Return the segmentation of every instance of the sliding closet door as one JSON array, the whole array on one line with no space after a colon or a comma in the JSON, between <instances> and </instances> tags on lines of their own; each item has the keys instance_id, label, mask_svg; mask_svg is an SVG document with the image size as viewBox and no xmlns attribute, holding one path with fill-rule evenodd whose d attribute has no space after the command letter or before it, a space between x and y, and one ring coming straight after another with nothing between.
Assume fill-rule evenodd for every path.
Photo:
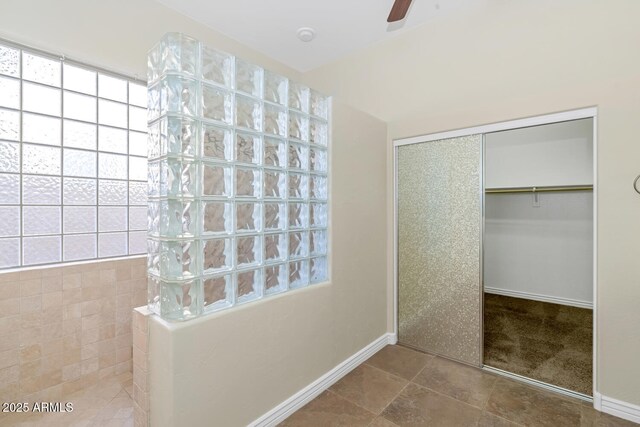
<instances>
[{"instance_id":1,"label":"sliding closet door","mask_svg":"<svg viewBox=\"0 0 640 427\"><path fill-rule=\"evenodd\" d=\"M481 222L481 171L482 135L469 136L402 146L397 148L398 288L399 343L477 366L481 365L481 316L480 254Z\"/></svg>"}]
</instances>

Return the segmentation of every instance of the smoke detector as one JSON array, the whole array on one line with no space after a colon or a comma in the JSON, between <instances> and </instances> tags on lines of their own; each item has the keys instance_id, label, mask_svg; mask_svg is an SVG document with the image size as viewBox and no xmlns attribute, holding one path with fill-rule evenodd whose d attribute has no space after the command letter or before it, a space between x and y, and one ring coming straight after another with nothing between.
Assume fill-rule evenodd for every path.
<instances>
[{"instance_id":1,"label":"smoke detector","mask_svg":"<svg viewBox=\"0 0 640 427\"><path fill-rule=\"evenodd\" d=\"M304 42L308 42L312 41L315 37L315 30L309 27L302 27L297 30L297 35L300 40Z\"/></svg>"}]
</instances>

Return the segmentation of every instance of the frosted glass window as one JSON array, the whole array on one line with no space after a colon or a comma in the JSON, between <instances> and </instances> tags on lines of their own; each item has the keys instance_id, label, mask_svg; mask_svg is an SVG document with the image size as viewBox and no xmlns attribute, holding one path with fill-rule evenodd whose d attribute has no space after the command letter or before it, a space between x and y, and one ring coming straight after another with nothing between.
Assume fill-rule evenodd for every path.
<instances>
[{"instance_id":1,"label":"frosted glass window","mask_svg":"<svg viewBox=\"0 0 640 427\"><path fill-rule=\"evenodd\" d=\"M32 52L27 48L3 45L0 41L0 249L0 269L137 254L144 254L147 249L147 89L145 84L72 61L63 61L55 55ZM175 178L180 179L180 170L175 170ZM193 205L193 214L197 212L197 205ZM200 170L194 166L193 174Z\"/></svg>"}]
</instances>

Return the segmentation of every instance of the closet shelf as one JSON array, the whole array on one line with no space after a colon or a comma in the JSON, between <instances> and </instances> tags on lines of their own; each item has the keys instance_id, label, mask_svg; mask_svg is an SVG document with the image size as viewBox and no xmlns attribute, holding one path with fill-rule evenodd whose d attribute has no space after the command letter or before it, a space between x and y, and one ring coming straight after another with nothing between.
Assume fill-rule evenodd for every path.
<instances>
[{"instance_id":1,"label":"closet shelf","mask_svg":"<svg viewBox=\"0 0 640 427\"><path fill-rule=\"evenodd\" d=\"M551 186L529 187L518 187L496 188L486 188L484 192L488 194L497 193L527 193L550 192L558 192L581 191L593 191L593 185L578 185L576 186Z\"/></svg>"}]
</instances>

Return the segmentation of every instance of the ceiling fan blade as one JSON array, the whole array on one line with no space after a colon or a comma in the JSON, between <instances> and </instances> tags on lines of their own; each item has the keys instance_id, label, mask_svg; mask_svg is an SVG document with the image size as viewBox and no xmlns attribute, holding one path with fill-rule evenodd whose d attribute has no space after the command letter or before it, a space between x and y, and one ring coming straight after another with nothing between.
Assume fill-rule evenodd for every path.
<instances>
[{"instance_id":1,"label":"ceiling fan blade","mask_svg":"<svg viewBox=\"0 0 640 427\"><path fill-rule=\"evenodd\" d=\"M395 22L401 20L405 17L408 10L411 4L411 0L395 0L387 20L387 22Z\"/></svg>"}]
</instances>

